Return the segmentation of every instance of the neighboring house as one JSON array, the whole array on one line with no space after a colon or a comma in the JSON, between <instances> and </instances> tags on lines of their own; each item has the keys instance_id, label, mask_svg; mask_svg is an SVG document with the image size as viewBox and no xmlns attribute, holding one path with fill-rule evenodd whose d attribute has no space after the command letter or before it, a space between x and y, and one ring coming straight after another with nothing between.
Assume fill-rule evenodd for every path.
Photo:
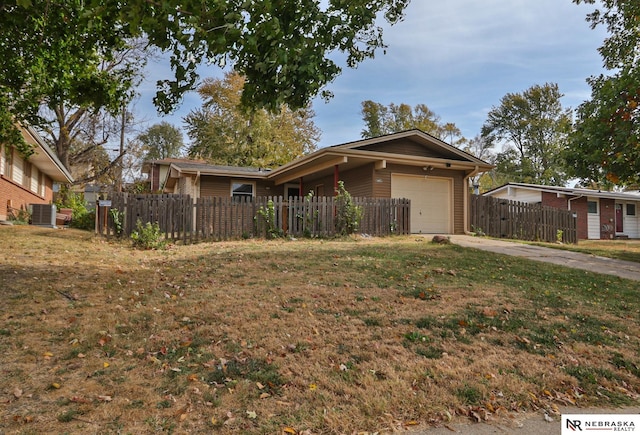
<instances>
[{"instance_id":1,"label":"neighboring house","mask_svg":"<svg viewBox=\"0 0 640 435\"><path fill-rule=\"evenodd\" d=\"M218 196L286 196L305 196L312 190L316 196L332 196L337 189L338 181L343 181L347 191L354 197L404 198L411 199L411 232L416 233L463 233L468 230L469 178L491 169L491 165L430 135L417 129L325 148L274 169L226 167L183 161L148 164L144 167L152 182L155 174L166 174L159 182L164 192L189 194L195 197Z\"/></svg>"},{"instance_id":2,"label":"neighboring house","mask_svg":"<svg viewBox=\"0 0 640 435\"><path fill-rule=\"evenodd\" d=\"M150 192L160 192L164 190L164 184L167 178L167 174L172 163L206 163L203 161L199 161L190 159L170 158L155 160L149 160L144 162L142 168L142 173L148 174L148 180L150 184Z\"/></svg>"},{"instance_id":3,"label":"neighboring house","mask_svg":"<svg viewBox=\"0 0 640 435\"><path fill-rule=\"evenodd\" d=\"M548 186L518 183L510 183L487 192L483 195L529 203L540 203L544 205L562 209L576 211L578 239L589 239L640 238L640 193L624 192L609 192L589 189Z\"/></svg>"},{"instance_id":4,"label":"neighboring house","mask_svg":"<svg viewBox=\"0 0 640 435\"><path fill-rule=\"evenodd\" d=\"M34 146L35 153L27 159L23 158L14 148L5 144L0 144L0 220L6 220L10 210L28 209L30 204L51 204L53 200L53 187L55 182L64 183L69 183L73 180L71 174L62 164L54 153L31 127L22 127L21 132L26 142Z\"/></svg>"}]
</instances>

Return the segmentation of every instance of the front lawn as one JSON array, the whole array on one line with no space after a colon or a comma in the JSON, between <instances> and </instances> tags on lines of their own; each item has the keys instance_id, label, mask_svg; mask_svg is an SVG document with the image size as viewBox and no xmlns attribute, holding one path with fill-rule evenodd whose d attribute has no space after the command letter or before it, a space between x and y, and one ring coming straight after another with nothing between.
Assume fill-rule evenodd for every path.
<instances>
[{"instance_id":1,"label":"front lawn","mask_svg":"<svg viewBox=\"0 0 640 435\"><path fill-rule=\"evenodd\" d=\"M0 226L0 288L2 292L0 338L0 433L205 433L308 434L389 431L426 425L443 425L453 420L494 418L542 408L553 414L559 405L602 406L637 404L640 391L640 299L636 282L448 245L435 245L419 237L324 240L219 242L149 251L132 250L127 242L110 243L82 231Z\"/></svg>"}]
</instances>

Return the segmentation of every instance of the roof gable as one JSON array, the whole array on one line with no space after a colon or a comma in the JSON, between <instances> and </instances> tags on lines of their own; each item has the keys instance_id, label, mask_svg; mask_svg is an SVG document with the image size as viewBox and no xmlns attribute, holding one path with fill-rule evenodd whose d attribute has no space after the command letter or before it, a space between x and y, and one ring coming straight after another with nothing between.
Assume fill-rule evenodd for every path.
<instances>
[{"instance_id":1,"label":"roof gable","mask_svg":"<svg viewBox=\"0 0 640 435\"><path fill-rule=\"evenodd\" d=\"M436 158L467 162L484 165L489 164L425 132L418 129L413 129L387 135L353 142L332 147L338 149L347 149L386 153L428 158Z\"/></svg>"}]
</instances>

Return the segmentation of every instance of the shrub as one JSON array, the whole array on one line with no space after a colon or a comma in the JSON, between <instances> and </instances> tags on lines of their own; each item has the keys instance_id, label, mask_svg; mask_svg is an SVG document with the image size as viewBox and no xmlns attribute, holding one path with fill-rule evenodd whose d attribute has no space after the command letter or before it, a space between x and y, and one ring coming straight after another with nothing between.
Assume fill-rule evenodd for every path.
<instances>
[{"instance_id":1,"label":"shrub","mask_svg":"<svg viewBox=\"0 0 640 435\"><path fill-rule=\"evenodd\" d=\"M141 249L157 249L163 247L164 242L158 223L153 223L148 222L144 225L139 218L136 224L136 230L132 232L131 237L134 247Z\"/></svg>"},{"instance_id":2,"label":"shrub","mask_svg":"<svg viewBox=\"0 0 640 435\"><path fill-rule=\"evenodd\" d=\"M261 216L266 228L266 237L269 239L273 239L277 238L282 237L283 233L282 229L277 226L276 220L275 207L274 202L270 199L267 203L267 207L260 207L257 212L259 216Z\"/></svg>"},{"instance_id":3,"label":"shrub","mask_svg":"<svg viewBox=\"0 0 640 435\"><path fill-rule=\"evenodd\" d=\"M89 231L94 230L95 226L95 210L88 211L88 209L85 213L76 215L74 212L73 218L69 224L70 227L83 230L87 230Z\"/></svg>"},{"instance_id":4,"label":"shrub","mask_svg":"<svg viewBox=\"0 0 640 435\"><path fill-rule=\"evenodd\" d=\"M347 235L355 233L359 228L359 224L363 214L362 208L356 205L348 191L346 191L343 181L338 181L338 191L336 197L336 218L335 223L337 235Z\"/></svg>"}]
</instances>

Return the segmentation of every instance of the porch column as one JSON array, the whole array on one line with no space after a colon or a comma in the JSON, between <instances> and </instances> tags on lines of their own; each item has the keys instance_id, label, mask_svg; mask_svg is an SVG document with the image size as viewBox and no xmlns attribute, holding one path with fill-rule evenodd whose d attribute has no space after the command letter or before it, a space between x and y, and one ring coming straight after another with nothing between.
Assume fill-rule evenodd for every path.
<instances>
[{"instance_id":1,"label":"porch column","mask_svg":"<svg viewBox=\"0 0 640 435\"><path fill-rule=\"evenodd\" d=\"M303 177L300 177L299 180L299 197L303 197L304 196L304 192Z\"/></svg>"},{"instance_id":2,"label":"porch column","mask_svg":"<svg viewBox=\"0 0 640 435\"><path fill-rule=\"evenodd\" d=\"M339 165L334 165L334 195L337 194L338 190L339 172Z\"/></svg>"}]
</instances>

